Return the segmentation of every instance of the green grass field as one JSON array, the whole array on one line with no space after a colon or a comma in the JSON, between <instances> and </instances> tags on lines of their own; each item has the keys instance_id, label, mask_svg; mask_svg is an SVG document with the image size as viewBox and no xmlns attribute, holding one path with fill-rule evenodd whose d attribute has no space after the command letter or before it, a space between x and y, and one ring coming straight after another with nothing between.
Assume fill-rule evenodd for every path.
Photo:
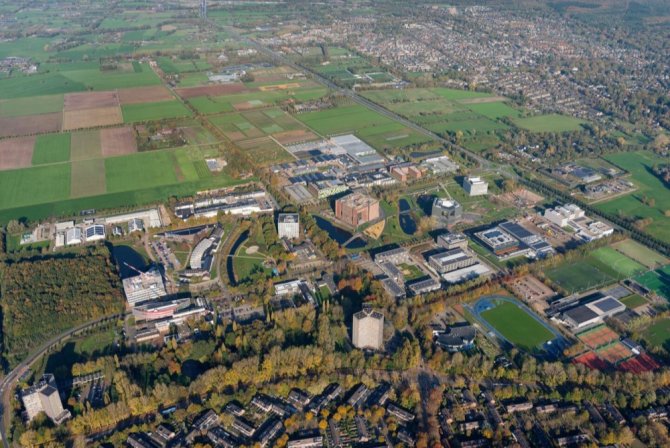
<instances>
[{"instance_id":1,"label":"green grass field","mask_svg":"<svg viewBox=\"0 0 670 448\"><path fill-rule=\"evenodd\" d=\"M356 105L349 105L321 111L304 113L296 116L296 118L317 132L323 135L330 135L348 133L352 133L363 128L383 125L387 125L395 122L377 113L362 106Z\"/></svg>"},{"instance_id":2,"label":"green grass field","mask_svg":"<svg viewBox=\"0 0 670 448\"><path fill-rule=\"evenodd\" d=\"M60 112L63 110L64 100L64 96L61 94L57 95L36 96L24 98L20 98L4 100L0 100L0 117L11 117Z\"/></svg>"},{"instance_id":3,"label":"green grass field","mask_svg":"<svg viewBox=\"0 0 670 448\"><path fill-rule=\"evenodd\" d=\"M61 200L69 198L70 192L70 164L54 164L17 170L3 171L0 175L0 183L2 187L0 191L0 209L16 207Z\"/></svg>"},{"instance_id":4,"label":"green grass field","mask_svg":"<svg viewBox=\"0 0 670 448\"><path fill-rule=\"evenodd\" d=\"M615 278L597 267L589 260L583 259L563 264L546 272L547 276L555 283L565 290L570 294L607 285L615 282Z\"/></svg>"},{"instance_id":5,"label":"green grass field","mask_svg":"<svg viewBox=\"0 0 670 448\"><path fill-rule=\"evenodd\" d=\"M191 112L182 103L177 100L172 100L163 102L122 105L123 118L125 123L160 120L160 119L180 117L191 116Z\"/></svg>"},{"instance_id":6,"label":"green grass field","mask_svg":"<svg viewBox=\"0 0 670 448\"><path fill-rule=\"evenodd\" d=\"M631 239L626 239L626 240L615 243L611 246L628 257L649 268L657 268L665 265L670 262L666 257L650 249Z\"/></svg>"},{"instance_id":7,"label":"green grass field","mask_svg":"<svg viewBox=\"0 0 670 448\"><path fill-rule=\"evenodd\" d=\"M597 205L598 208L606 212L623 216L633 221L644 218L652 218L652 223L643 229L651 235L666 242L670 242L670 216L666 216L665 212L670 209L670 190L651 171L654 165L658 163L667 163L667 159L649 152L626 152L608 155L604 158L618 167L631 173L631 181L638 187L637 191L631 193ZM652 207L642 200L646 197L655 200Z\"/></svg>"},{"instance_id":8,"label":"green grass field","mask_svg":"<svg viewBox=\"0 0 670 448\"><path fill-rule=\"evenodd\" d=\"M629 308L633 309L646 304L648 303L646 299L638 294L634 294L627 297L620 299L621 302Z\"/></svg>"},{"instance_id":9,"label":"green grass field","mask_svg":"<svg viewBox=\"0 0 670 448\"><path fill-rule=\"evenodd\" d=\"M621 253L610 247L602 247L591 253L590 257L594 257L625 277L630 277L646 270L644 266L633 260Z\"/></svg>"},{"instance_id":10,"label":"green grass field","mask_svg":"<svg viewBox=\"0 0 670 448\"><path fill-rule=\"evenodd\" d=\"M642 336L651 345L664 348L668 351L668 345L670 342L670 318L666 318L658 321L649 326L643 333Z\"/></svg>"},{"instance_id":11,"label":"green grass field","mask_svg":"<svg viewBox=\"0 0 670 448\"><path fill-rule=\"evenodd\" d=\"M41 135L37 137L33 153L32 164L35 165L55 163L68 161L70 158L70 143L71 137L69 133L64 133L62 134L55 134Z\"/></svg>"},{"instance_id":12,"label":"green grass field","mask_svg":"<svg viewBox=\"0 0 670 448\"><path fill-rule=\"evenodd\" d=\"M533 351L537 349L546 342L554 339L554 335L546 328L539 323L524 310L512 303L506 302L502 302L494 308L480 313L482 317L510 342L518 347L528 351Z\"/></svg>"},{"instance_id":13,"label":"green grass field","mask_svg":"<svg viewBox=\"0 0 670 448\"><path fill-rule=\"evenodd\" d=\"M563 132L576 131L581 129L581 125L585 123L583 120L572 117L556 114L549 114L523 118L517 118L513 119L514 123L521 128L534 132Z\"/></svg>"},{"instance_id":14,"label":"green grass field","mask_svg":"<svg viewBox=\"0 0 670 448\"><path fill-rule=\"evenodd\" d=\"M670 265L666 266L666 267L651 271L634 278L636 282L644 286L659 295L670 301Z\"/></svg>"},{"instance_id":15,"label":"green grass field","mask_svg":"<svg viewBox=\"0 0 670 448\"><path fill-rule=\"evenodd\" d=\"M106 183L108 192L117 192L137 190L156 186L172 184L177 182L174 166L174 159L172 153L165 151L155 151L151 152L143 152L121 157L110 158L105 160Z\"/></svg>"}]
</instances>

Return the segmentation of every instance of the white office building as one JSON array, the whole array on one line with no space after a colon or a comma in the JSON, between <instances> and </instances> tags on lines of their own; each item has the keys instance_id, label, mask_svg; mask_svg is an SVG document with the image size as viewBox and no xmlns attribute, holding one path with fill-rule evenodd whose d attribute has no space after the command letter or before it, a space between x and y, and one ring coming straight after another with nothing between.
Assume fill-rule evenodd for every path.
<instances>
[{"instance_id":1,"label":"white office building","mask_svg":"<svg viewBox=\"0 0 670 448\"><path fill-rule=\"evenodd\" d=\"M278 217L278 221L277 228L279 238L294 239L298 239L300 235L300 231L299 216L297 213L280 213Z\"/></svg>"},{"instance_id":2,"label":"white office building","mask_svg":"<svg viewBox=\"0 0 670 448\"><path fill-rule=\"evenodd\" d=\"M488 183L479 177L473 177L469 176L464 179L463 183L463 187L469 196L475 196L486 195L488 191Z\"/></svg>"}]
</instances>

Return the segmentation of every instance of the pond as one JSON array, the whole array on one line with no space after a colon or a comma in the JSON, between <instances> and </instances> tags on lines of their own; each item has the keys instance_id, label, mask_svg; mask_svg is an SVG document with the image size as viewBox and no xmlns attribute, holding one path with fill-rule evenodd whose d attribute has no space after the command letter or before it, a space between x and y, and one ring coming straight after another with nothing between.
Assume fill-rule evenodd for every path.
<instances>
[{"instance_id":1,"label":"pond","mask_svg":"<svg viewBox=\"0 0 670 448\"><path fill-rule=\"evenodd\" d=\"M339 244L342 245L354 236L348 231L336 226L329 221L317 215L313 215L314 218L318 227L327 232L330 238L331 238Z\"/></svg>"},{"instance_id":2,"label":"pond","mask_svg":"<svg viewBox=\"0 0 670 448\"><path fill-rule=\"evenodd\" d=\"M416 222L410 213L401 213L399 216L399 223L402 230L405 234L410 235L415 234L417 230L417 226Z\"/></svg>"},{"instance_id":3,"label":"pond","mask_svg":"<svg viewBox=\"0 0 670 448\"><path fill-rule=\"evenodd\" d=\"M409 203L405 198L399 200L399 211L401 214L406 213L410 211L411 207Z\"/></svg>"},{"instance_id":4,"label":"pond","mask_svg":"<svg viewBox=\"0 0 670 448\"><path fill-rule=\"evenodd\" d=\"M248 239L249 235L248 229L241 234L233 245L231 249L230 254L227 258L226 263L226 268L229 279L230 284L234 286L237 285L234 272L233 261L233 256L237 251L240 246Z\"/></svg>"},{"instance_id":5,"label":"pond","mask_svg":"<svg viewBox=\"0 0 670 448\"><path fill-rule=\"evenodd\" d=\"M137 271L133 268L143 271L148 267L144 256L129 246L125 245L116 245L112 247L112 255L118 267L122 280L137 275Z\"/></svg>"}]
</instances>

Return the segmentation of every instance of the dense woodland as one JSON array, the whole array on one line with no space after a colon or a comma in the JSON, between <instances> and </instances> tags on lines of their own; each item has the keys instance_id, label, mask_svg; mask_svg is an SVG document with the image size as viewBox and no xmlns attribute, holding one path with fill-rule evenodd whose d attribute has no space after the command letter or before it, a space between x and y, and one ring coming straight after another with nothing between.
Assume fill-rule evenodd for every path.
<instances>
[{"instance_id":1,"label":"dense woodland","mask_svg":"<svg viewBox=\"0 0 670 448\"><path fill-rule=\"evenodd\" d=\"M3 357L10 366L22 359L32 350L52 337L79 324L123 311L123 295L118 275L107 247L88 247L79 252L13 262L2 265L2 300Z\"/></svg>"}]
</instances>

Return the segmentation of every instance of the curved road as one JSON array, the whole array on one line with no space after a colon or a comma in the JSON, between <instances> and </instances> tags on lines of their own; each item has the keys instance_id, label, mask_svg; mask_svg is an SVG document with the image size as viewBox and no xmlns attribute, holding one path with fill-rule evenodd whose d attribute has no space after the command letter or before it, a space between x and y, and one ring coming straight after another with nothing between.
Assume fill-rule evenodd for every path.
<instances>
[{"instance_id":1,"label":"curved road","mask_svg":"<svg viewBox=\"0 0 670 448\"><path fill-rule=\"evenodd\" d=\"M0 434L4 448L10 447L6 437L6 432L5 423L9 423L10 415L6 414L5 410L10 408L10 396L15 386L15 383L30 367L50 349L70 338L75 334L93 327L101 323L114 319L121 318L127 316L129 312L119 314L105 317L88 322L68 330L52 338L43 344L23 361L7 374L0 384L0 394L2 401L0 409Z\"/></svg>"}]
</instances>

